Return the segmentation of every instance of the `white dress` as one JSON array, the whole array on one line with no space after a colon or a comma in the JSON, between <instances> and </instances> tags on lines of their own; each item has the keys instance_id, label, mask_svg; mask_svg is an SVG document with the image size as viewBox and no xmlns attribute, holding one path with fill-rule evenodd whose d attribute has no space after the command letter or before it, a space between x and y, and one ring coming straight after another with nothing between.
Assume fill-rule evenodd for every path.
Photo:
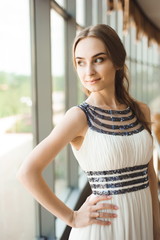
<instances>
[{"instance_id":1,"label":"white dress","mask_svg":"<svg viewBox=\"0 0 160 240\"><path fill-rule=\"evenodd\" d=\"M112 199L105 202L117 205L120 209L116 210L105 210L105 211L118 213L118 217L110 219L112 224L108 226L105 226L93 224L82 228L72 228L69 238L69 240L153 240L153 228L152 209L151 196L148 179L147 168L152 155L152 137L137 120L133 112L129 107L124 110L106 110L90 105L84 101L79 107L85 112L88 122L89 127L81 147L78 151L73 147L73 152L81 167L86 172L92 191L92 198L96 195L112 195Z\"/></svg>"}]
</instances>

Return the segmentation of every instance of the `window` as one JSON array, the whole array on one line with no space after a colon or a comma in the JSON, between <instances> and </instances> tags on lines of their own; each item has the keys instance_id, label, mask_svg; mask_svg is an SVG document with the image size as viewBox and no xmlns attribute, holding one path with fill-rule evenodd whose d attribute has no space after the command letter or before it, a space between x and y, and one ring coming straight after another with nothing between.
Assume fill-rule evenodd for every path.
<instances>
[{"instance_id":1,"label":"window","mask_svg":"<svg viewBox=\"0 0 160 240\"><path fill-rule=\"evenodd\" d=\"M56 0L57 3L62 7L64 7L65 3L65 0Z\"/></svg>"},{"instance_id":2,"label":"window","mask_svg":"<svg viewBox=\"0 0 160 240\"><path fill-rule=\"evenodd\" d=\"M16 173L21 163L32 148L32 116L31 81L30 58L30 42L29 19L29 0L18 0L10 1L1 1L0 16L1 16L0 27L1 38L0 43L1 60L0 61L0 142L1 149L0 156L0 213L1 239L6 240L10 239L23 240L34 239L35 233L35 216L34 201L30 194L23 188L16 178Z\"/></svg>"},{"instance_id":3,"label":"window","mask_svg":"<svg viewBox=\"0 0 160 240\"><path fill-rule=\"evenodd\" d=\"M64 115L66 110L66 89L65 66L65 40L64 33L65 35L64 25L65 23L62 17L57 14L54 10L51 10L51 35L52 57L52 71L53 93L53 124L54 126L59 123L61 119ZM55 160L54 168L55 188L55 194L63 200L65 200L67 192L68 183L68 179L67 156L67 147L65 147L57 156Z\"/></svg>"},{"instance_id":4,"label":"window","mask_svg":"<svg viewBox=\"0 0 160 240\"><path fill-rule=\"evenodd\" d=\"M84 26L85 26L85 0L76 0L76 21L79 25Z\"/></svg>"}]
</instances>

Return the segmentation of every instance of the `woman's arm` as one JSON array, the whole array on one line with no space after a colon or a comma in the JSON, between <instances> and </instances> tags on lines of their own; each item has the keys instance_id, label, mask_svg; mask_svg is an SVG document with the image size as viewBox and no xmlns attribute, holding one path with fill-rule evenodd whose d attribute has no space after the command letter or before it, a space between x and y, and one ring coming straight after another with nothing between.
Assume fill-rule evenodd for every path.
<instances>
[{"instance_id":1,"label":"woman's arm","mask_svg":"<svg viewBox=\"0 0 160 240\"><path fill-rule=\"evenodd\" d=\"M73 227L80 227L88 225L94 223L106 225L110 222L106 221L95 220L98 215L97 211L101 209L113 209L114 206L110 206L109 204L100 204L95 207L95 203L101 200L108 199L110 197L97 197L94 202L92 201L86 201L80 210L76 212L73 211L69 208L59 199L55 195L50 189L42 177L42 173L45 168L55 157L62 149L66 145L73 140L78 136L82 136L80 134L87 124L86 118L83 111L76 107L72 107L66 114L60 124L55 127L48 137L43 140L39 145L37 145L26 159L17 173L17 177L32 194L37 201L53 214L64 221L67 224ZM110 216L104 213L104 217L114 217L113 214Z\"/></svg>"}]
</instances>

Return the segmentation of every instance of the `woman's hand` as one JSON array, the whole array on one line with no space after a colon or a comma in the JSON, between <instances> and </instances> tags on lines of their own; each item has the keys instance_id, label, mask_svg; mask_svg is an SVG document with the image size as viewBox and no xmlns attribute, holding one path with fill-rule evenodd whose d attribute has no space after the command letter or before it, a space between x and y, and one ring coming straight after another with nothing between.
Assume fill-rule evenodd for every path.
<instances>
[{"instance_id":1,"label":"woman's hand","mask_svg":"<svg viewBox=\"0 0 160 240\"><path fill-rule=\"evenodd\" d=\"M115 205L106 203L100 203L100 201L109 200L113 197L109 196L97 196L91 199L91 196L89 196L81 207L78 211L74 211L73 218L73 223L72 227L77 228L79 228L87 226L93 224L106 225L110 225L111 223L112 222L105 219L108 218L116 218L117 216L117 214L109 213L105 212L101 212L99 211L108 209L112 210L116 210L119 208ZM99 218L102 218L102 220L99 220Z\"/></svg>"}]
</instances>

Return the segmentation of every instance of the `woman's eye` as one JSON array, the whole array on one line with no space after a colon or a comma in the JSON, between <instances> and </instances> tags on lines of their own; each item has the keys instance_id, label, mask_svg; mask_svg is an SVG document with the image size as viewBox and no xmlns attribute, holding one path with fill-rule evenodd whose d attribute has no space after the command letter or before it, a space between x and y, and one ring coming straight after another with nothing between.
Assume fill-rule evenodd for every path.
<instances>
[{"instance_id":1,"label":"woman's eye","mask_svg":"<svg viewBox=\"0 0 160 240\"><path fill-rule=\"evenodd\" d=\"M77 64L79 66L83 66L84 64L84 62L82 61L78 61Z\"/></svg>"},{"instance_id":2,"label":"woman's eye","mask_svg":"<svg viewBox=\"0 0 160 240\"><path fill-rule=\"evenodd\" d=\"M99 63L103 62L104 59L102 58L99 58L95 59L96 64L97 63Z\"/></svg>"}]
</instances>

